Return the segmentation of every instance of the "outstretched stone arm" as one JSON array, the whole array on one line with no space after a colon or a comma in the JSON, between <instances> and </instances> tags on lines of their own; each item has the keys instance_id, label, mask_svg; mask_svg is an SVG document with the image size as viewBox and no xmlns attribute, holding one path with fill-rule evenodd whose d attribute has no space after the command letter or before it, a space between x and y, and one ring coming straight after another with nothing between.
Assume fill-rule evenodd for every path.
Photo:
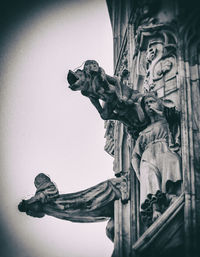
<instances>
[{"instance_id":1,"label":"outstretched stone arm","mask_svg":"<svg viewBox=\"0 0 200 257\"><path fill-rule=\"evenodd\" d=\"M46 214L61 219L68 220L74 222L96 222L106 220L109 218L113 217L113 205L115 200L120 199L124 201L128 200L129 195L128 182L128 177L121 177L107 180L96 185L90 188L79 192L68 194L64 194L56 195L56 197L50 198L46 197L47 201L44 201L38 197L36 200L36 195L33 197L27 200L22 200L18 207L19 211L24 212L28 215L35 217L42 217ZM43 195L48 194L44 185ZM34 201L32 200L35 197Z\"/></svg>"}]
</instances>

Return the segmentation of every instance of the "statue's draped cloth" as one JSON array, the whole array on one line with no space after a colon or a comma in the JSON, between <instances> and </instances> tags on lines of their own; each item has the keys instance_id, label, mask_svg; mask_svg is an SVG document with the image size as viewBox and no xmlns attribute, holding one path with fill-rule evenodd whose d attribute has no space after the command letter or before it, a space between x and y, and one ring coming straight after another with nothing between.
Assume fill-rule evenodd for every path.
<instances>
[{"instance_id":1,"label":"statue's draped cloth","mask_svg":"<svg viewBox=\"0 0 200 257\"><path fill-rule=\"evenodd\" d=\"M141 204L143 203L149 194L154 194L158 191L167 192L167 181L176 182L182 180L180 165L180 157L174 152L169 148L170 134L169 127L167 121L164 119L150 125L144 130L140 134L138 138L133 152L137 154L133 156L133 165L136 161L134 156L138 156L140 159L140 168L139 170L140 174L137 174L140 182L140 198Z\"/></svg>"},{"instance_id":2,"label":"statue's draped cloth","mask_svg":"<svg viewBox=\"0 0 200 257\"><path fill-rule=\"evenodd\" d=\"M113 178L105 181L85 190L73 193L65 194L60 194L54 198L49 196L50 191L45 190L45 185L44 187L43 194L47 194L45 200L43 196L42 202L38 199L33 203L32 199L36 199L38 193L32 198L28 200L24 200L21 202L19 207L20 211L25 211L28 215L36 217L42 217L46 214L58 218L75 222L94 222L103 221L113 217L114 209L114 201L124 197L125 195L123 190L121 190L121 185L127 185L123 182L125 178Z\"/></svg>"},{"instance_id":3,"label":"statue's draped cloth","mask_svg":"<svg viewBox=\"0 0 200 257\"><path fill-rule=\"evenodd\" d=\"M113 215L113 200L117 198L117 194L120 194L114 188L110 181L105 181L95 186L85 190L79 192L67 194L61 194L53 203L45 204L43 207L44 212L49 215L54 216L58 218L69 220L75 222L93 222L102 221Z\"/></svg>"}]
</instances>

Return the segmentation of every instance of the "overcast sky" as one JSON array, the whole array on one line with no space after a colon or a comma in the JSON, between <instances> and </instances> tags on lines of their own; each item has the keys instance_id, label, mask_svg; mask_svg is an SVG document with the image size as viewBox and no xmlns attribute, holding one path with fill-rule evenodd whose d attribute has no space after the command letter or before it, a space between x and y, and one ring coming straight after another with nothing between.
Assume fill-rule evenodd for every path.
<instances>
[{"instance_id":1,"label":"overcast sky","mask_svg":"<svg viewBox=\"0 0 200 257\"><path fill-rule=\"evenodd\" d=\"M106 223L84 224L73 223L46 216L40 219L30 217L17 211L17 206L21 199L31 197L35 191L33 182L36 175L40 172L47 173L57 185L61 193L72 193L87 188L114 176L112 169L113 160L104 150L104 124L94 107L90 104L89 100L78 92L72 92L67 87L66 77L68 69L74 69L88 59L96 59L109 75L113 75L113 57L112 32L106 4L104 0L60 1L31 1L29 5L18 5L5 8L5 16L3 20L0 56L1 71L0 82L0 126L1 150L0 163L1 171L0 175L1 207L1 247L2 257L103 257L111 256L113 245L106 236L105 231Z\"/></svg>"}]
</instances>

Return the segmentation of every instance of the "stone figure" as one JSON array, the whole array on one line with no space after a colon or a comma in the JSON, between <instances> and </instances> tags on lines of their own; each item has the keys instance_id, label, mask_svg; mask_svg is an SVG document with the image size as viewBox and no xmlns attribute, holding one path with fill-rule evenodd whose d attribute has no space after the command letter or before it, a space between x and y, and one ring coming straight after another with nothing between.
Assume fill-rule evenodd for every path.
<instances>
[{"instance_id":1,"label":"stone figure","mask_svg":"<svg viewBox=\"0 0 200 257\"><path fill-rule=\"evenodd\" d=\"M75 72L69 71L68 76L68 81L70 85L69 88L75 91L80 91L85 96L87 96L98 111L103 119L114 118L115 114L111 112L116 104L116 95L113 94L118 83L116 79L105 74L104 70L100 67L96 61L92 60L87 60L84 65L84 69L82 70L79 69ZM103 108L98 100L103 100L106 104Z\"/></svg>"},{"instance_id":2,"label":"stone figure","mask_svg":"<svg viewBox=\"0 0 200 257\"><path fill-rule=\"evenodd\" d=\"M146 53L146 58L145 62L146 66L146 75L144 81L144 90L147 92L151 91L155 91L165 85L167 80L175 75L176 71L175 60L175 56L176 46L173 44L166 43L161 40L157 39L159 40L153 40L149 42L148 47Z\"/></svg>"},{"instance_id":3,"label":"stone figure","mask_svg":"<svg viewBox=\"0 0 200 257\"><path fill-rule=\"evenodd\" d=\"M132 71L132 81L135 81L135 88L138 88L142 92L156 92L158 97L162 98L169 94L174 96L179 93L174 91L178 89L178 73L177 58L178 54L176 26L174 22L167 24L161 23L157 21L155 24L150 23L141 25L137 30L135 39L136 41L136 45L134 53L134 66L136 66ZM173 98L176 102L178 106L178 97L177 101ZM137 82L138 75L140 80ZM138 16L139 20L141 18Z\"/></svg>"},{"instance_id":4,"label":"stone figure","mask_svg":"<svg viewBox=\"0 0 200 257\"><path fill-rule=\"evenodd\" d=\"M182 178L180 164L180 157L174 150L178 150L179 141L178 136L179 131L178 128L178 122L179 115L175 108L169 108L164 105L161 100L156 97L154 93L149 93L143 97L141 101L141 105L148 120L148 126L139 134L132 155L132 164L140 183L140 191L141 213L143 221L149 226L164 212L171 201L175 200L180 193L181 182Z\"/></svg>"},{"instance_id":5,"label":"stone figure","mask_svg":"<svg viewBox=\"0 0 200 257\"><path fill-rule=\"evenodd\" d=\"M59 194L58 190L54 183L50 179L49 177L42 173L40 173L35 179L36 192L34 196L27 200L22 200L18 206L19 212L25 212L27 215L40 218L45 216L45 214L61 219L68 220L74 222L94 222L110 220L108 224L107 231L109 238L113 237L111 232L113 229L114 205L114 201L120 199L125 203L129 198L129 189L128 176L123 176L119 178L114 178L107 180L87 189L78 192L65 194Z\"/></svg>"},{"instance_id":6,"label":"stone figure","mask_svg":"<svg viewBox=\"0 0 200 257\"><path fill-rule=\"evenodd\" d=\"M143 95L136 90L134 90L127 86L123 79L126 74L124 73L121 80L116 77L112 77L106 74L104 70L100 67L96 61L92 60L86 60L83 70L78 69L77 71L73 72L70 70L68 73L67 79L70 85L69 88L75 91L80 91L83 95L88 97L99 113L102 119L107 120L111 119L118 120L122 122L128 127L134 128L136 130L143 128L146 123L143 113L142 109L138 103L138 99ZM101 106L100 100L104 103Z\"/></svg>"},{"instance_id":7,"label":"stone figure","mask_svg":"<svg viewBox=\"0 0 200 257\"><path fill-rule=\"evenodd\" d=\"M42 204L48 203L53 201L58 197L59 193L59 192L55 184L51 181L49 177L43 173L41 173L36 176L34 183L37 190L34 196L27 200L23 200L19 205L19 210L23 212L27 212L28 215L36 217L43 217L44 215L41 209Z\"/></svg>"}]
</instances>

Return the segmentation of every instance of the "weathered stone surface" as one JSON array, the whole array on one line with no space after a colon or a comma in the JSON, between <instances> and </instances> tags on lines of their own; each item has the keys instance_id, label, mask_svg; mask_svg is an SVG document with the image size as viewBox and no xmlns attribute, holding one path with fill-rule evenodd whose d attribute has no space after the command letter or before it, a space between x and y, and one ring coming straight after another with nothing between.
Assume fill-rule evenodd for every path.
<instances>
[{"instance_id":1,"label":"weathered stone surface","mask_svg":"<svg viewBox=\"0 0 200 257\"><path fill-rule=\"evenodd\" d=\"M57 218L71 221L76 222L96 222L104 220L113 217L114 213L114 201L120 198L122 202L128 201L129 197L129 188L128 177L123 176L119 178L115 178L102 182L97 185L85 190L79 192L68 194L59 194L58 190L53 182L51 182L50 178L44 174L40 174L35 178L35 183L37 190L34 196L27 200L22 200L18 207L20 212L26 212L26 214L35 217L41 218L46 214ZM37 183L39 177L39 185Z\"/></svg>"},{"instance_id":2,"label":"weathered stone surface","mask_svg":"<svg viewBox=\"0 0 200 257\"><path fill-rule=\"evenodd\" d=\"M200 36L199 31L200 26L199 9L198 1L135 1L131 1L132 5L132 14L128 11L127 13L129 21L124 37L120 37L121 33L115 33L125 26L120 23L124 21L123 14L119 11L121 0L117 1L107 0L108 7L111 19L111 23L113 27L115 60L115 74L118 74L119 67L124 51L128 62L128 66L129 76L127 84L142 93L144 89L156 91L159 98L172 100L181 114L181 147L178 152L182 157L181 166L181 170L183 177L183 186L182 190L185 195L184 219L184 244L185 250L183 254L187 256L197 256L197 235L199 232L200 216L198 211L199 201L200 176L199 175L200 159L199 115L200 111L199 104L200 89L199 84L199 40ZM137 239L144 230L141 223L138 224L138 197L137 178L131 177L132 192L131 196L132 206L132 227L137 231L133 231L133 243ZM123 5L130 9L130 1L123 1ZM134 148L134 139L130 150L131 153ZM127 48L126 42L131 42ZM129 33L132 28L133 33Z\"/></svg>"},{"instance_id":3,"label":"weathered stone surface","mask_svg":"<svg viewBox=\"0 0 200 257\"><path fill-rule=\"evenodd\" d=\"M171 256L180 254L186 257L197 257L200 250L198 242L198 235L200 231L200 125L200 88L199 83L200 77L200 23L199 8L196 1L165 0L133 0L107 0L108 9L113 30L114 54L114 76L108 76L95 60L86 60L83 70L69 71L68 81L72 90L79 90L84 96L88 97L101 116L106 122L106 142L105 149L114 159L113 169L117 178L106 181L88 189L74 194L58 195L58 191L54 187L53 199L46 197L44 193L38 191L34 197L20 204L19 209L33 216L42 217L45 213L60 218L80 222L92 222L107 218L110 218L107 228L107 235L114 243L113 257ZM141 217L141 208L144 215Z\"/></svg>"}]
</instances>

